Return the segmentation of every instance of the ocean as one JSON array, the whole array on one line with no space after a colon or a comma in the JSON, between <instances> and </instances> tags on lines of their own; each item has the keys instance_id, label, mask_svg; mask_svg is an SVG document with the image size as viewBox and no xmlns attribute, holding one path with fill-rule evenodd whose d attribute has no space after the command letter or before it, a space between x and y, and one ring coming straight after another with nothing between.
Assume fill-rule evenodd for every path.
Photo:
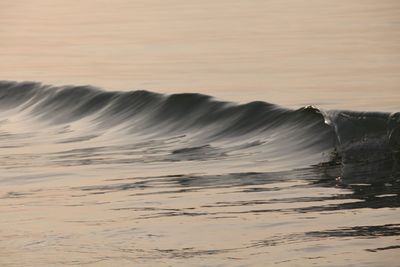
<instances>
[{"instance_id":1,"label":"ocean","mask_svg":"<svg viewBox=\"0 0 400 267\"><path fill-rule=\"evenodd\" d=\"M1 125L0 139L1 185L1 261L3 266L55 266L88 264L93 266L172 265L208 266L220 265L239 266L262 265L291 266L304 265L343 266L355 261L358 266L392 266L397 263L400 231L399 217L400 163L400 113L333 111L308 106L295 110L260 101L241 105L217 100L209 96L191 93L166 95L145 91L118 92L101 90L91 86L65 86L57 87L30 82L0 82Z\"/></svg>"},{"instance_id":2,"label":"ocean","mask_svg":"<svg viewBox=\"0 0 400 267\"><path fill-rule=\"evenodd\" d=\"M400 234L400 6L398 1L317 1L311 0L255 1L103 0L73 1L59 0L15 1L3 0L0 6L0 266L321 266L399 266Z\"/></svg>"}]
</instances>

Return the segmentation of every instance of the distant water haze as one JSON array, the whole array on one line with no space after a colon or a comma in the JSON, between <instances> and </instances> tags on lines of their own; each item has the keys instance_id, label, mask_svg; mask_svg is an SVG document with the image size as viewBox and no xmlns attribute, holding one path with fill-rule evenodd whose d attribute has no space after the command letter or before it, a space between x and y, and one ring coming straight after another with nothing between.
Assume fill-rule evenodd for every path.
<instances>
[{"instance_id":1,"label":"distant water haze","mask_svg":"<svg viewBox=\"0 0 400 267\"><path fill-rule=\"evenodd\" d=\"M131 90L142 89L164 93L187 92L205 93L221 99L242 102L261 100L289 107L298 107L311 104L330 109L342 109L398 111L400 107L400 2L396 0L354 0L350 1L280 0L267 1L263 0L242 1L228 0L211 1L163 0L122 0L108 1L96 0L78 1L56 0L1 0L0 8L0 80L26 80L39 81L50 84L90 84L99 86L107 90Z\"/></svg>"}]
</instances>

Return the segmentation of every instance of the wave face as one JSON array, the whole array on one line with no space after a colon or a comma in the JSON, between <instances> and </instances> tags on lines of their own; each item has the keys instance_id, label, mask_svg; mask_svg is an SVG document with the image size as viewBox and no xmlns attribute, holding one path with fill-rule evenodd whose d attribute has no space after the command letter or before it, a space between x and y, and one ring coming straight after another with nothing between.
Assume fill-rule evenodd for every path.
<instances>
[{"instance_id":1,"label":"wave face","mask_svg":"<svg viewBox=\"0 0 400 267\"><path fill-rule=\"evenodd\" d=\"M0 82L0 111L2 115L0 130L2 134L1 149L14 148L33 150L43 149L40 145L46 144L41 156L44 160L58 165L79 166L86 164L94 165L151 163L161 168L165 162L186 162L188 167L200 163L214 172L231 165L243 172L248 168L265 171L282 171L316 165L340 165L340 176L357 175L391 176L398 173L400 157L400 113L393 114L376 112L326 111L310 106L294 110L259 101L241 105L218 101L209 96L192 93L165 95L145 91L115 92L104 91L90 86L67 86L57 87L31 82ZM17 129L13 133L7 129Z\"/></svg>"}]
</instances>

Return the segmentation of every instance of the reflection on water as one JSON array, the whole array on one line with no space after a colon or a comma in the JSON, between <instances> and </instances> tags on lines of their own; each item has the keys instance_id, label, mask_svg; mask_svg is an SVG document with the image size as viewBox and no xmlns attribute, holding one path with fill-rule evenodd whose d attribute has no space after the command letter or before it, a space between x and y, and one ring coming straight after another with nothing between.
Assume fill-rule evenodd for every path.
<instances>
[{"instance_id":1,"label":"reflection on water","mask_svg":"<svg viewBox=\"0 0 400 267\"><path fill-rule=\"evenodd\" d=\"M0 0L0 79L41 81L50 84L98 84L109 91L102 91L90 86L71 86L57 87L32 83L0 82L0 266L370 266L398 266L400 247L400 184L399 163L400 125L399 114L334 111L324 111L309 105L332 109L399 111L400 55L399 1L386 0L374 1L257 0L247 1L131 0L91 1L44 0L26 1ZM241 102L261 100L295 108L289 109L259 101L241 105L218 101L198 93L205 93L224 99ZM186 92L169 96L145 91L127 92L133 88L164 92Z\"/></svg>"},{"instance_id":2,"label":"reflection on water","mask_svg":"<svg viewBox=\"0 0 400 267\"><path fill-rule=\"evenodd\" d=\"M1 263L8 266L37 265L72 265L107 266L111 263L129 267L132 263L142 265L228 265L263 265L285 266L317 264L327 266L346 266L350 260L360 266L390 265L396 262L399 246L400 228L398 210L400 203L400 177L390 177L383 180L370 178L368 183L336 179L340 168L336 166L304 168L288 172L264 173L238 173L219 175L184 174L143 177L136 176L114 179L110 172L109 177L81 186L74 185L66 186L69 182L53 185L39 184L17 187L5 187L1 196L1 243Z\"/></svg>"}]
</instances>

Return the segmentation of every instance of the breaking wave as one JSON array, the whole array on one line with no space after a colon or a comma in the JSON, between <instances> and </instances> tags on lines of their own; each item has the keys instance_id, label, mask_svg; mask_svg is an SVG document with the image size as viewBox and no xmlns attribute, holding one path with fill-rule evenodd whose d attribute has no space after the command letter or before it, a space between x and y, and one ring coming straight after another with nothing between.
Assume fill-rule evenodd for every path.
<instances>
[{"instance_id":1,"label":"breaking wave","mask_svg":"<svg viewBox=\"0 0 400 267\"><path fill-rule=\"evenodd\" d=\"M284 108L274 104L258 101L240 105L235 103L219 101L207 95L189 93L166 95L145 91L132 91L128 92L106 91L90 86L51 86L33 82L17 82L1 81L0 86L0 110L4 121L17 114L30 120L44 123L47 127L64 126L80 123L75 135L56 142L88 142L111 131L119 133L122 144L142 144L146 147L150 141L154 152L154 146L167 144L169 153L154 154L146 160L193 161L228 161L239 157L248 159L249 163L267 165L272 169L291 169L320 164L337 164L341 166L342 175L392 175L398 173L400 157L400 113L360 112L337 110L322 110L312 106L305 107L295 110Z\"/></svg>"}]
</instances>

